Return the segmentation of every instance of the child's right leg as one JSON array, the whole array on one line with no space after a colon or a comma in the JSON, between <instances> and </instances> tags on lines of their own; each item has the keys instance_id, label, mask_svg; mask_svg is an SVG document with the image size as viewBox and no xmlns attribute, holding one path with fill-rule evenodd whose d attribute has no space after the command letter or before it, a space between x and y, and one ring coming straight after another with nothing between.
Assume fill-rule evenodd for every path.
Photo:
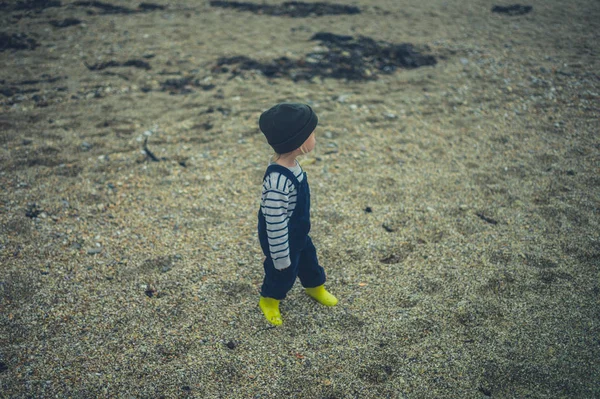
<instances>
[{"instance_id":1,"label":"child's right leg","mask_svg":"<svg viewBox=\"0 0 600 399\"><path fill-rule=\"evenodd\" d=\"M265 277L264 277L259 305L267 321L274 325L282 325L282 320L279 308L280 301L285 298L287 294L294 284L297 274L297 266L298 262L292 262L292 265L287 268L282 270L278 270L274 268L273 263L268 256L264 262Z\"/></svg>"},{"instance_id":2,"label":"child's right leg","mask_svg":"<svg viewBox=\"0 0 600 399\"><path fill-rule=\"evenodd\" d=\"M259 305L266 319L273 325L277 326L282 324L282 320L279 308L279 300L272 298L260 296Z\"/></svg>"}]
</instances>

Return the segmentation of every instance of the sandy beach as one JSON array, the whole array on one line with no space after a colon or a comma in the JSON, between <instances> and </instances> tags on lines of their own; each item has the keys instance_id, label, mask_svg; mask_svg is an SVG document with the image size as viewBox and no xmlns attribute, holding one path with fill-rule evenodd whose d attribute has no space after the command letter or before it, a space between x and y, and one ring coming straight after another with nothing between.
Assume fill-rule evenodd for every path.
<instances>
[{"instance_id":1,"label":"sandy beach","mask_svg":"<svg viewBox=\"0 0 600 399\"><path fill-rule=\"evenodd\" d=\"M273 0L245 2L179 0L148 2L25 0L0 3L0 398L596 398L600 393L600 2L591 0L533 0L514 8L491 10L511 2L386 0L289 3ZM272 328L258 308L263 256L257 239L256 222L262 178L272 152L258 128L259 113L281 101L307 102L319 116L316 150L301 159L312 190L312 238L328 277L327 288L341 300L337 307L325 308L306 295L298 281L281 306L283 326Z\"/></svg>"}]
</instances>

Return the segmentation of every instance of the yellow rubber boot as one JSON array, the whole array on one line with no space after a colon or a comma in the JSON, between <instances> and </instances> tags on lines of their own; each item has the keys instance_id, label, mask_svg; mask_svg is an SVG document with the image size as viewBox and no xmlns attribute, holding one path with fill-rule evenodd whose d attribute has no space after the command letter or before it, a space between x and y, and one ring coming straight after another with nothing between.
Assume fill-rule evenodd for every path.
<instances>
[{"instance_id":1,"label":"yellow rubber boot","mask_svg":"<svg viewBox=\"0 0 600 399\"><path fill-rule=\"evenodd\" d=\"M330 293L325 289L324 285L320 285L320 286L312 288L305 288L306 293L320 303L326 306L334 306L338 303L338 299Z\"/></svg>"},{"instance_id":2,"label":"yellow rubber boot","mask_svg":"<svg viewBox=\"0 0 600 399\"><path fill-rule=\"evenodd\" d=\"M281 315L279 309L279 303L280 301L273 298L265 297L260 297L259 305L266 319L272 324L276 326L281 325L282 323Z\"/></svg>"}]
</instances>

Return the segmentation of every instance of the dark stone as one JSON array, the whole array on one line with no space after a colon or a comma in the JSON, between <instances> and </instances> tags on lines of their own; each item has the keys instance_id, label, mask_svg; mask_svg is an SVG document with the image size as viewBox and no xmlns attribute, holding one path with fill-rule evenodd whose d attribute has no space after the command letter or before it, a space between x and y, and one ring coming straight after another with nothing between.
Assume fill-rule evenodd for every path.
<instances>
[{"instance_id":1,"label":"dark stone","mask_svg":"<svg viewBox=\"0 0 600 399\"><path fill-rule=\"evenodd\" d=\"M368 206L363 210L367 213L372 213L373 211L371 207Z\"/></svg>"},{"instance_id":2,"label":"dark stone","mask_svg":"<svg viewBox=\"0 0 600 399\"><path fill-rule=\"evenodd\" d=\"M229 349L233 350L237 345L235 342L230 340L226 345Z\"/></svg>"},{"instance_id":3,"label":"dark stone","mask_svg":"<svg viewBox=\"0 0 600 399\"><path fill-rule=\"evenodd\" d=\"M8 366L3 362L0 362L0 373L4 372L8 370Z\"/></svg>"},{"instance_id":4,"label":"dark stone","mask_svg":"<svg viewBox=\"0 0 600 399\"><path fill-rule=\"evenodd\" d=\"M397 230L397 229L384 222L382 225L383 228L388 232L393 232Z\"/></svg>"},{"instance_id":5,"label":"dark stone","mask_svg":"<svg viewBox=\"0 0 600 399\"><path fill-rule=\"evenodd\" d=\"M404 259L400 255L396 254L393 253L381 259L380 262L386 264L395 264L400 262Z\"/></svg>"},{"instance_id":6,"label":"dark stone","mask_svg":"<svg viewBox=\"0 0 600 399\"><path fill-rule=\"evenodd\" d=\"M29 203L25 215L29 218L37 218L42 212L35 203Z\"/></svg>"}]
</instances>

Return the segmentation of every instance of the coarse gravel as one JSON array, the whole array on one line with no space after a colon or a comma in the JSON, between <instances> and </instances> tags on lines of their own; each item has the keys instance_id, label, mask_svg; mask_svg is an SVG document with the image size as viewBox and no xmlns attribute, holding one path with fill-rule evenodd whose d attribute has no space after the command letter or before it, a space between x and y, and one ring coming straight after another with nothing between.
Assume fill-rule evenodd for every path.
<instances>
[{"instance_id":1,"label":"coarse gravel","mask_svg":"<svg viewBox=\"0 0 600 399\"><path fill-rule=\"evenodd\" d=\"M600 219L599 60L600 4L596 1L531 0L532 12L514 16L492 13L489 1L356 0L360 14L292 18L213 7L207 2L183 0L123 13L65 0L58 2L31 2L34 11L3 3L0 21L4 33L28 46L0 51L0 397L13 398L584 398L600 397ZM303 293L298 282L281 305L283 326L269 326L257 305L263 273L256 226L261 180L271 152L257 125L259 113L280 101L307 102L318 112L317 149L301 160L312 189L312 237L328 276L327 288L341 300L335 308L324 308ZM437 65L385 73L365 81L315 77L295 82L287 76L266 77L258 71L215 68L216 59L241 55L264 61L328 50L309 38L322 31L392 43L411 43L437 58ZM120 65L94 71L89 67L112 61ZM81 23L50 24L70 18Z\"/></svg>"}]
</instances>

